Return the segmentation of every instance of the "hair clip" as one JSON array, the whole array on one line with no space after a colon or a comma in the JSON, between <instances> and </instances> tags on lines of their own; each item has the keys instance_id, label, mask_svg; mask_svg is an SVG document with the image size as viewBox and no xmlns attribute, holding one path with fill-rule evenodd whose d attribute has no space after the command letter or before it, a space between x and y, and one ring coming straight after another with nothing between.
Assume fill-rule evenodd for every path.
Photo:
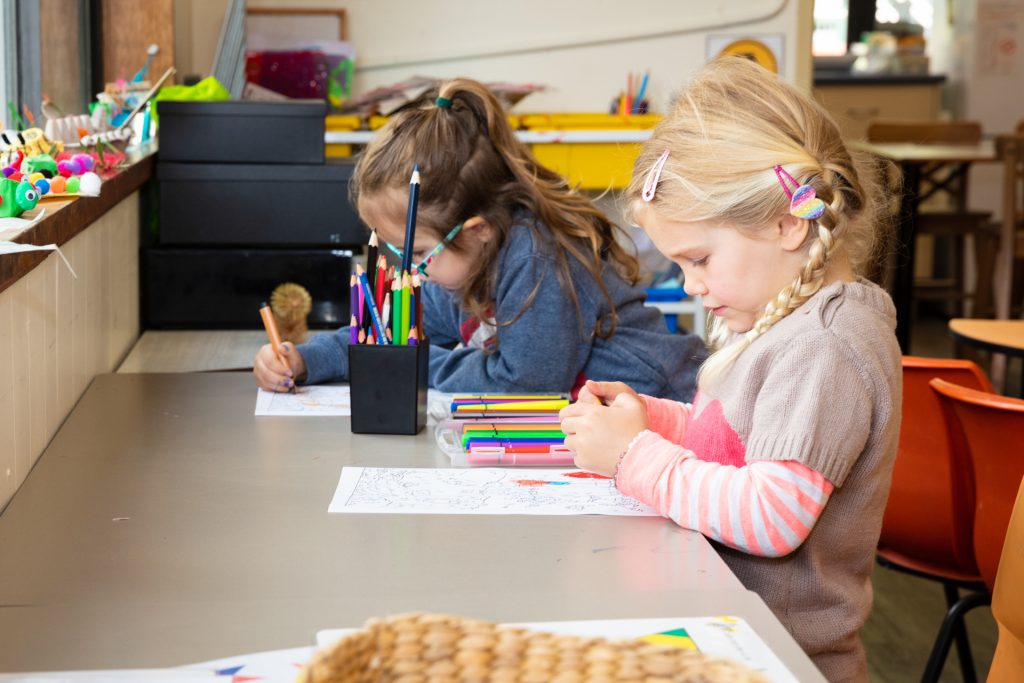
<instances>
[{"instance_id":1,"label":"hair clip","mask_svg":"<svg viewBox=\"0 0 1024 683\"><path fill-rule=\"evenodd\" d=\"M810 184L801 185L787 172L779 165L775 165L773 169L779 182L790 201L789 213L796 217L811 220L816 220L824 214L826 207L824 202L816 197L816 192ZM793 185L797 186L795 192L790 190L787 180Z\"/></svg>"},{"instance_id":2,"label":"hair clip","mask_svg":"<svg viewBox=\"0 0 1024 683\"><path fill-rule=\"evenodd\" d=\"M669 151L667 148L652 166L644 183L641 194L642 198L645 202L653 201L663 168L669 156Z\"/></svg>"}]
</instances>

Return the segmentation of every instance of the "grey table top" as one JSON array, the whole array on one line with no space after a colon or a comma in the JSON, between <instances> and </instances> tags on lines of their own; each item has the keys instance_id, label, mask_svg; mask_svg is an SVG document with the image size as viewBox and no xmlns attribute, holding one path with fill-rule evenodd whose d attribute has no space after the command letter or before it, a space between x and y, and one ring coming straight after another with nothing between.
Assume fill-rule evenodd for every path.
<instances>
[{"instance_id":1,"label":"grey table top","mask_svg":"<svg viewBox=\"0 0 1024 683\"><path fill-rule=\"evenodd\" d=\"M172 666L250 652L312 644L316 630L359 625L368 617L407 611L442 611L501 621L538 621L730 614L746 618L801 681L822 679L758 596L745 590L703 537L659 518L327 514L342 466L445 466L447 461L426 432L414 438L352 435L346 418L255 418L255 386L247 373L101 375L95 379L0 518L0 671Z\"/></svg>"}]
</instances>

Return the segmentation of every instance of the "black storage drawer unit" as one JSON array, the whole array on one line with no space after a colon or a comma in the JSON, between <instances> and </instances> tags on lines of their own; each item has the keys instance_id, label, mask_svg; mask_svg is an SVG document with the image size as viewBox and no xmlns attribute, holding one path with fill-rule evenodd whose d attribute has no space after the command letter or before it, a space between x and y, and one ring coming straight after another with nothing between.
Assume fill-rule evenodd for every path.
<instances>
[{"instance_id":1,"label":"black storage drawer unit","mask_svg":"<svg viewBox=\"0 0 1024 683\"><path fill-rule=\"evenodd\" d=\"M355 246L366 242L369 234L348 201L348 185L355 165L346 162L320 165L300 165L278 166L259 165L158 163L157 171L160 191L160 243L170 245L307 246Z\"/></svg>"},{"instance_id":2,"label":"black storage drawer unit","mask_svg":"<svg viewBox=\"0 0 1024 683\"><path fill-rule=\"evenodd\" d=\"M321 100L298 100L274 102L230 100L208 102L162 101L157 104L159 117L160 158L164 161L189 162L299 164L323 164L325 156L325 131L326 103Z\"/></svg>"},{"instance_id":3,"label":"black storage drawer unit","mask_svg":"<svg viewBox=\"0 0 1024 683\"><path fill-rule=\"evenodd\" d=\"M142 249L142 313L145 328L210 329L260 329L262 324L258 309L261 303L269 300L272 289L284 282L298 283L308 290L313 300L313 307L307 321L310 327L336 328L347 324L349 319L349 281L352 252L345 250L329 249L263 250L241 249L181 249L156 247Z\"/></svg>"}]
</instances>

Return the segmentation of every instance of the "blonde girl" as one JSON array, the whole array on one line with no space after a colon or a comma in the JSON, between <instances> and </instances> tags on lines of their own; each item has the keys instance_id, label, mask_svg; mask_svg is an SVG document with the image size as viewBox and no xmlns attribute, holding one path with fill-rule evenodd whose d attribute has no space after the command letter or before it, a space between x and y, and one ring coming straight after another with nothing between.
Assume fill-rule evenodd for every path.
<instances>
[{"instance_id":1,"label":"blonde girl","mask_svg":"<svg viewBox=\"0 0 1024 683\"><path fill-rule=\"evenodd\" d=\"M760 594L830 681L867 681L865 658L858 634L871 608L870 574L888 491L900 419L901 375L893 305L883 290L855 274L870 260L879 222L877 172L850 153L832 119L807 95L745 59L727 58L708 64L678 96L670 113L641 152L629 194L633 215L659 249L683 268L687 292L700 296L715 318L711 334L716 350L700 371L698 395L691 405L640 395L626 384L588 382L578 402L563 411L563 428L582 468L613 475L618 489L648 504L677 523L705 534L745 585Z\"/></svg>"}]
</instances>

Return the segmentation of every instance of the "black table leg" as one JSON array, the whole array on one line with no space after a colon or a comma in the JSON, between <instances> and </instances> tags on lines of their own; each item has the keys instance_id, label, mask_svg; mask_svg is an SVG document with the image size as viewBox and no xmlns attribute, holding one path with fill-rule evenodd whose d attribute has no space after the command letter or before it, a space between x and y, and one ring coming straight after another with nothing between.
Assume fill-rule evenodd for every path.
<instances>
[{"instance_id":1,"label":"black table leg","mask_svg":"<svg viewBox=\"0 0 1024 683\"><path fill-rule=\"evenodd\" d=\"M910 353L911 326L913 321L913 286L914 276L917 211L920 176L920 166L914 163L906 163L902 165L903 171L902 195L898 220L895 258L893 261L895 270L892 281L892 296L896 308L897 320L896 335L901 350L905 355Z\"/></svg>"}]
</instances>

